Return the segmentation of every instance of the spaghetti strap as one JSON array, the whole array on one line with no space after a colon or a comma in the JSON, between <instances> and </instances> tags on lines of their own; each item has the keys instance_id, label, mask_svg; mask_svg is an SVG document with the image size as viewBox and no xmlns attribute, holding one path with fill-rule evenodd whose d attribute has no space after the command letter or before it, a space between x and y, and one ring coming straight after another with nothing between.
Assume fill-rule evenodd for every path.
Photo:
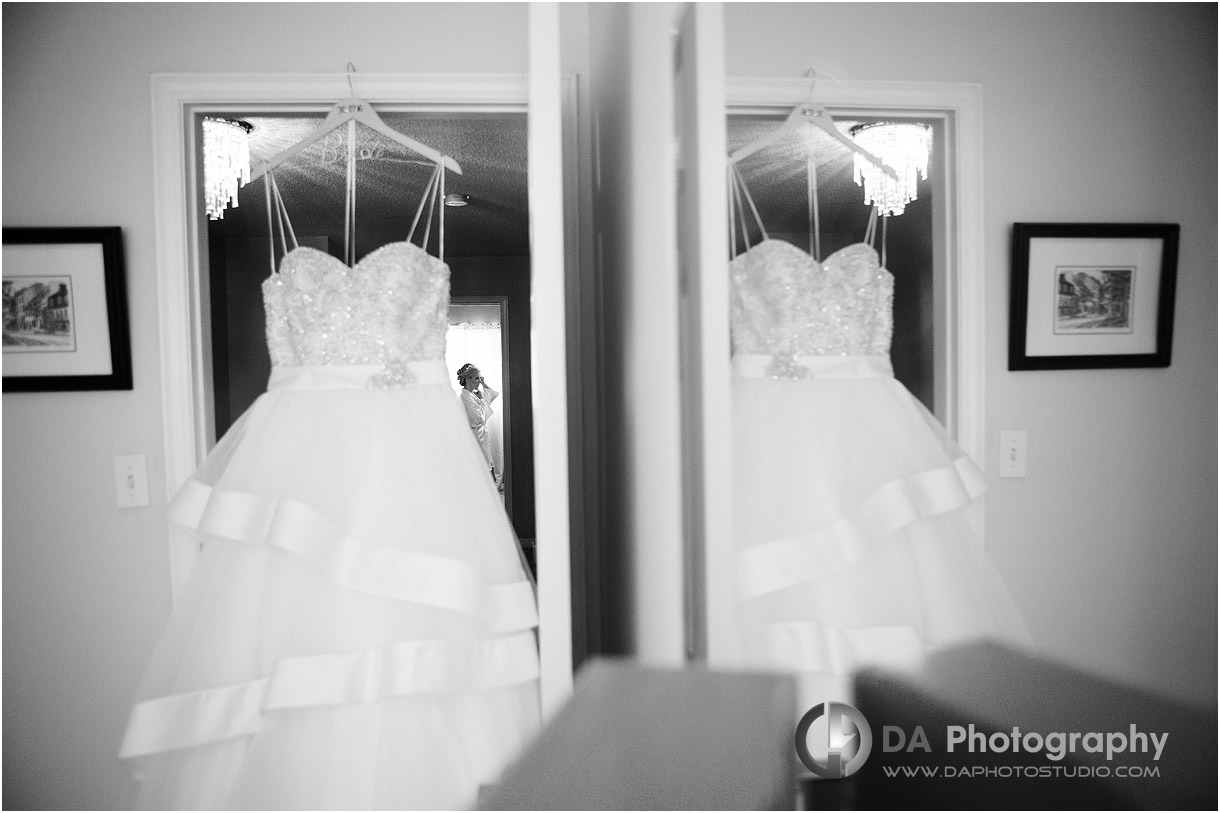
<instances>
[{"instance_id":1,"label":"spaghetti strap","mask_svg":"<svg viewBox=\"0 0 1220 813\"><path fill-rule=\"evenodd\" d=\"M279 227L279 238L283 255L289 252L287 241L291 237L293 250L299 246L298 242L279 189L273 172L267 171L265 175L264 189L269 229L269 251L271 271L272 276L278 273L276 263L276 228L277 222Z\"/></svg>"},{"instance_id":2,"label":"spaghetti strap","mask_svg":"<svg viewBox=\"0 0 1220 813\"><path fill-rule=\"evenodd\" d=\"M350 267L354 267L356 259L355 234L356 223L355 198L355 144L356 122L352 119L348 124L348 132L345 189L345 253L344 262Z\"/></svg>"},{"instance_id":3,"label":"spaghetti strap","mask_svg":"<svg viewBox=\"0 0 1220 813\"><path fill-rule=\"evenodd\" d=\"M876 237L877 210L875 206L871 208L868 222L863 239L863 242L875 248Z\"/></svg>"},{"instance_id":4,"label":"spaghetti strap","mask_svg":"<svg viewBox=\"0 0 1220 813\"><path fill-rule=\"evenodd\" d=\"M270 240L270 263L272 276L278 273L276 258L276 242L278 237L282 256L299 246L295 233L273 171L269 169L264 171L265 179L264 192ZM406 239L411 242L427 207L427 212L421 246L426 250L431 236L432 221L435 214L438 219L439 258L443 261L445 233L445 207L438 204L438 199L443 198L445 180L443 163L436 163L423 191ZM343 263L352 268L356 267L356 174L355 121L349 121L346 163Z\"/></svg>"},{"instance_id":5,"label":"spaghetti strap","mask_svg":"<svg viewBox=\"0 0 1220 813\"><path fill-rule=\"evenodd\" d=\"M887 237L889 214L887 213L881 216L881 240L880 261L882 266L886 267L886 259Z\"/></svg>"},{"instance_id":6,"label":"spaghetti strap","mask_svg":"<svg viewBox=\"0 0 1220 813\"><path fill-rule=\"evenodd\" d=\"M436 190L439 189L440 180L443 176L443 169L438 165L433 186L431 187L432 191L428 198L428 212L425 224L425 228L423 236L422 247L426 250L430 237L431 228L436 199Z\"/></svg>"},{"instance_id":7,"label":"spaghetti strap","mask_svg":"<svg viewBox=\"0 0 1220 813\"><path fill-rule=\"evenodd\" d=\"M407 242L412 241L417 227L426 204L427 216L425 220L425 228L420 247L426 249L430 236L432 219L437 206L438 198L443 197L444 179L444 165L437 163L426 185L407 235ZM438 231L439 237L439 245L438 256L443 262L444 252L444 205L440 206Z\"/></svg>"},{"instance_id":8,"label":"spaghetti strap","mask_svg":"<svg viewBox=\"0 0 1220 813\"><path fill-rule=\"evenodd\" d=\"M433 172L428 181L421 196L418 206L407 235L407 241L411 241L421 217L424 207L428 200L438 172L440 171L440 165L436 165Z\"/></svg>"},{"instance_id":9,"label":"spaghetti strap","mask_svg":"<svg viewBox=\"0 0 1220 813\"><path fill-rule=\"evenodd\" d=\"M881 264L884 268L886 261L886 235L888 223L888 215L879 215L877 207L873 205L863 241L878 251ZM880 242L880 248L878 249L878 242ZM877 224L880 219L880 225Z\"/></svg>"},{"instance_id":10,"label":"spaghetti strap","mask_svg":"<svg viewBox=\"0 0 1220 813\"><path fill-rule=\"evenodd\" d=\"M264 189L264 193L269 230L269 248L270 270L272 276L277 275L277 269L275 258L274 223L272 213L270 171L265 172Z\"/></svg>"},{"instance_id":11,"label":"spaghetti strap","mask_svg":"<svg viewBox=\"0 0 1220 813\"><path fill-rule=\"evenodd\" d=\"M807 160L807 208L809 220L810 244L810 253L815 261L821 262L820 237L820 209L818 196L816 162L811 154Z\"/></svg>"},{"instance_id":12,"label":"spaghetti strap","mask_svg":"<svg viewBox=\"0 0 1220 813\"><path fill-rule=\"evenodd\" d=\"M284 236L291 238L293 249L298 248L299 244L290 220L286 206L282 199L277 180L273 174L269 174L270 181L277 206L277 210L280 220L280 228L282 245L285 254L289 250Z\"/></svg>"},{"instance_id":13,"label":"spaghetti strap","mask_svg":"<svg viewBox=\"0 0 1220 813\"><path fill-rule=\"evenodd\" d=\"M734 192L744 197L764 240L770 239L765 227L747 187L736 165L730 164L734 183ZM739 203L738 208L742 222L743 239L748 251L749 245L749 239L748 228L745 218L744 208Z\"/></svg>"},{"instance_id":14,"label":"spaghetti strap","mask_svg":"<svg viewBox=\"0 0 1220 813\"><path fill-rule=\"evenodd\" d=\"M444 219L445 179L444 166L438 165L439 169L440 181L437 196L441 201L440 213L438 227L438 257L443 263L444 251L444 241L445 237L444 233L445 217Z\"/></svg>"}]
</instances>

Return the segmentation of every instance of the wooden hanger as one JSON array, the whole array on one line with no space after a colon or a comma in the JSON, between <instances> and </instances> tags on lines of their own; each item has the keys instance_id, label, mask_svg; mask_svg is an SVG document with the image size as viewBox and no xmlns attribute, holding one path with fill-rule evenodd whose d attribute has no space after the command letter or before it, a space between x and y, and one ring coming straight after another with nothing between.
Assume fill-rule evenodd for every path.
<instances>
[{"instance_id":1,"label":"wooden hanger","mask_svg":"<svg viewBox=\"0 0 1220 813\"><path fill-rule=\"evenodd\" d=\"M251 182L295 156L324 136L350 121L358 122L458 174L463 174L460 165L453 159L389 127L381 118L369 102L358 99L350 99L334 106L319 127L303 140L279 153L251 172Z\"/></svg>"},{"instance_id":2,"label":"wooden hanger","mask_svg":"<svg viewBox=\"0 0 1220 813\"><path fill-rule=\"evenodd\" d=\"M728 159L734 164L774 142L789 132L806 124L820 128L852 150L865 158L895 180L900 180L897 172L877 157L862 147L849 137L841 132L824 108L811 102L806 102L797 105L780 127L732 153Z\"/></svg>"}]
</instances>

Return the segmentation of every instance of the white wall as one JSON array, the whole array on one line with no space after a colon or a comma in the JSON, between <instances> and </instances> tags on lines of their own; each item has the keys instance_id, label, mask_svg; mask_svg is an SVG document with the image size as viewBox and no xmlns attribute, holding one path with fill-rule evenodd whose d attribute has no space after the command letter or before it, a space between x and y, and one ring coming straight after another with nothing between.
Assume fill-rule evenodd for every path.
<instances>
[{"instance_id":1,"label":"white wall","mask_svg":"<svg viewBox=\"0 0 1220 813\"><path fill-rule=\"evenodd\" d=\"M169 609L168 568L163 528L165 501L152 211L150 77L153 72L342 72L350 60L359 72L524 73L527 69L527 7L523 4L5 4L3 6L3 221L5 226L122 226L125 239L135 390L126 392L3 395L4 554L4 806L10 808L120 808L130 805L131 780L115 756L140 672ZM116 509L111 460L117 454L147 455L153 503L148 509Z\"/></svg>"},{"instance_id":2,"label":"white wall","mask_svg":"<svg viewBox=\"0 0 1220 813\"><path fill-rule=\"evenodd\" d=\"M1217 390L1216 7L1212 4L732 4L725 9L729 76L801 77L812 66L824 82L847 79L981 82L984 103L988 475L992 486L985 503L988 544L1047 655L1132 684L1212 706L1216 703L1217 534L1216 423ZM1012 222L1179 222L1181 245L1172 367L1152 370L1007 372L1009 237ZM996 478L999 431L1010 428L1029 431L1029 475L1022 480Z\"/></svg>"}]
</instances>

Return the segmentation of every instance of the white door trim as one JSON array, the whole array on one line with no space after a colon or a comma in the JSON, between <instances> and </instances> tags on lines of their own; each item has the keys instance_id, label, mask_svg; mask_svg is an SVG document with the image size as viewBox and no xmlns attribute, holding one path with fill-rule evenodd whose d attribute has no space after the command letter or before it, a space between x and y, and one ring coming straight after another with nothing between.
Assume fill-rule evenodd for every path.
<instances>
[{"instance_id":1,"label":"white door trim","mask_svg":"<svg viewBox=\"0 0 1220 813\"><path fill-rule=\"evenodd\" d=\"M210 442L206 299L202 294L198 252L200 231L206 226L196 196L196 166L186 158L195 154L193 115L213 109L266 105L280 111L326 109L337 100L353 95L348 73L328 74L156 74L152 76L153 173L156 241L156 267L167 499L172 497L205 458ZM426 75L354 73L356 94L376 104L416 110L466 109L520 111L529 109L530 91L527 75ZM568 512L566 488L557 496L539 487L536 510L540 559L544 528L550 538L562 525L563 535L545 540L549 550L561 555L547 565L548 579L540 584L540 604L546 611L540 635L542 649L560 653L545 660L541 691L565 697L571 686L571 619L566 528ZM533 347L564 347L562 252L557 267L540 277L535 269L532 286L558 286L557 292L534 290L531 296L559 302L558 321L552 313L532 325ZM535 420L535 445L544 451L546 462L535 462L548 481L566 480L567 452L566 423ZM186 535L170 529L170 579L173 598L180 596L198 557L198 545ZM536 401L541 392L553 397L553 370L564 365L549 365L531 372ZM563 178L563 150L549 152L555 178ZM572 91L561 96L574 100Z\"/></svg>"}]
</instances>

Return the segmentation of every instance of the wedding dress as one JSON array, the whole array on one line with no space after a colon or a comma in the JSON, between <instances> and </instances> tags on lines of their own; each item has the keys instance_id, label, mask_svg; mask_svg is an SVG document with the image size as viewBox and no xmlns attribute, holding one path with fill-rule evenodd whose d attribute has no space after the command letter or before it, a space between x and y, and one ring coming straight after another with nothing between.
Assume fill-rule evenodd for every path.
<instances>
[{"instance_id":1,"label":"wedding dress","mask_svg":"<svg viewBox=\"0 0 1220 813\"><path fill-rule=\"evenodd\" d=\"M730 261L737 620L742 657L747 665L797 674L800 710L828 700L851 702L850 675L864 666L915 667L933 649L987 636L1029 646L1029 633L968 520L967 511L987 486L984 476L925 407L894 377L890 359L893 279L868 241L847 246L820 262L788 242L766 238ZM875 211L868 232L875 234Z\"/></svg>"},{"instance_id":2,"label":"wedding dress","mask_svg":"<svg viewBox=\"0 0 1220 813\"><path fill-rule=\"evenodd\" d=\"M293 248L263 286L272 372L267 390L231 428L170 504L171 519L197 536L202 548L197 566L146 669L121 751L140 781L140 807L272 809L468 808L540 728L535 596L509 521L443 363L449 292L449 268L408 240L382 246L351 267L311 247Z\"/></svg>"}]
</instances>

